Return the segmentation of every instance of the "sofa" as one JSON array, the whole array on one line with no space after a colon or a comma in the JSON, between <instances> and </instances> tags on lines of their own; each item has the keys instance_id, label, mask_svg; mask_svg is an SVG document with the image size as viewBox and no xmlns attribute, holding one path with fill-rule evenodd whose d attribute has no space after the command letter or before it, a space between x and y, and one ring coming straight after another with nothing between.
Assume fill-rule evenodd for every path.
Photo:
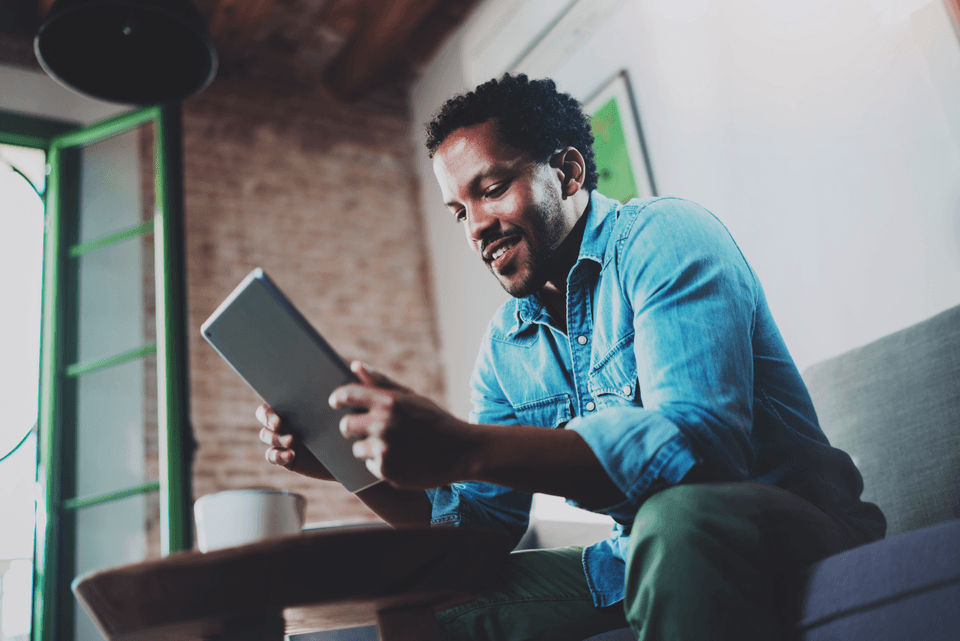
<instances>
[{"instance_id":1,"label":"sofa","mask_svg":"<svg viewBox=\"0 0 960 641\"><path fill-rule=\"evenodd\" d=\"M803 374L824 431L831 443L850 454L864 478L863 499L878 504L888 520L887 538L827 558L800 572L790 590L783 611L791 626L790 636L798 641L955 641L960 639L960 305L917 324L809 368ZM627 628L593 637L588 641L626 641L636 639Z\"/></svg>"},{"instance_id":2,"label":"sofa","mask_svg":"<svg viewBox=\"0 0 960 641\"><path fill-rule=\"evenodd\" d=\"M865 488L863 498L880 506L888 521L887 538L832 556L798 573L783 609L795 641L957 641L960 637L960 305L913 326L809 368L803 375L812 397L822 427L831 443L849 453L862 473ZM376 639L374 628L301 636L302 641ZM636 641L628 628L591 637L590 641ZM536 528L528 534L527 546L535 546Z\"/></svg>"}]
</instances>

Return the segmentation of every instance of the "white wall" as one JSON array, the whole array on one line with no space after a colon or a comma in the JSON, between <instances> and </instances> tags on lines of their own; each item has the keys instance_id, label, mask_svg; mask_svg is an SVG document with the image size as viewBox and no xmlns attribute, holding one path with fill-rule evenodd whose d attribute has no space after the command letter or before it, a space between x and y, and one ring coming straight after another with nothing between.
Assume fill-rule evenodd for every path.
<instances>
[{"instance_id":1,"label":"white wall","mask_svg":"<svg viewBox=\"0 0 960 641\"><path fill-rule=\"evenodd\" d=\"M555 59L549 72L563 89L582 99L622 67L630 71L659 193L691 198L713 211L728 225L763 282L776 319L800 368L866 343L960 303L960 45L941 0L628 0L570 55ZM446 214L427 158L421 153L418 164L450 409L463 417L469 410L467 383L479 340L492 311L507 297L478 260L470 254L460 228ZM427 122L445 97L466 89L461 54L464 48L462 29L435 58L411 93L416 124ZM544 70L542 50L530 64ZM422 128L417 128L417 142L422 150Z\"/></svg>"},{"instance_id":2,"label":"white wall","mask_svg":"<svg viewBox=\"0 0 960 641\"><path fill-rule=\"evenodd\" d=\"M462 29L448 41L412 91L412 116L414 120L416 169L420 180L420 198L429 254L434 306L437 311L442 363L444 367L444 386L448 409L464 419L470 410L469 395L469 378L482 336L493 313L508 296L478 258L469 250L462 228L443 206L443 199L424 146L425 136L422 124L427 122L443 101L455 93L465 90L460 56Z\"/></svg>"},{"instance_id":3,"label":"white wall","mask_svg":"<svg viewBox=\"0 0 960 641\"><path fill-rule=\"evenodd\" d=\"M88 98L60 85L44 73L13 66L0 65L0 111L15 112L28 115L88 124L128 110L130 108Z\"/></svg>"}]
</instances>

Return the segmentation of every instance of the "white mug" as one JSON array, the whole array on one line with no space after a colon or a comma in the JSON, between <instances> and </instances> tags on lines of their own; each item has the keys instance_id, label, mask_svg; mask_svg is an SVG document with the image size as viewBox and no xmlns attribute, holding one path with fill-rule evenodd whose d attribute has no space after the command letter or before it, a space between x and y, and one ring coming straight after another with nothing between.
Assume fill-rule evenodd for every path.
<instances>
[{"instance_id":1,"label":"white mug","mask_svg":"<svg viewBox=\"0 0 960 641\"><path fill-rule=\"evenodd\" d=\"M194 504L198 546L201 552L242 545L274 536L298 533L302 530L305 519L306 498L301 495L280 489L240 489L222 491L200 497Z\"/></svg>"}]
</instances>

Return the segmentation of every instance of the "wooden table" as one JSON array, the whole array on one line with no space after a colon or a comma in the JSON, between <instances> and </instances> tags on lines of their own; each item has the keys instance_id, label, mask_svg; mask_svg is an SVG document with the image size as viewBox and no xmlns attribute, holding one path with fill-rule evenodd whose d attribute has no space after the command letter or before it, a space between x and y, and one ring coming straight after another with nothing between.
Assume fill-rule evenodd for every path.
<instances>
[{"instance_id":1,"label":"wooden table","mask_svg":"<svg viewBox=\"0 0 960 641\"><path fill-rule=\"evenodd\" d=\"M207 553L181 552L162 559L91 572L74 580L73 590L106 637L112 641L281 641L282 635L377 624L383 641L440 640L433 611L474 597L492 582L510 548L506 535L462 528L346 529L312 531Z\"/></svg>"}]
</instances>

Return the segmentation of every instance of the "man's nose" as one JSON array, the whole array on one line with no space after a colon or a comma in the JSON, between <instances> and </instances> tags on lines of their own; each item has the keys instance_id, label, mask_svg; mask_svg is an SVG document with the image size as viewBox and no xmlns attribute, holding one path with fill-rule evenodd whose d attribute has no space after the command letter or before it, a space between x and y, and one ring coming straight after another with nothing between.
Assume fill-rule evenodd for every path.
<instances>
[{"instance_id":1,"label":"man's nose","mask_svg":"<svg viewBox=\"0 0 960 641\"><path fill-rule=\"evenodd\" d=\"M494 216L480 208L469 208L466 213L466 222L468 238L471 242L478 244L494 230L498 223L498 219Z\"/></svg>"}]
</instances>

